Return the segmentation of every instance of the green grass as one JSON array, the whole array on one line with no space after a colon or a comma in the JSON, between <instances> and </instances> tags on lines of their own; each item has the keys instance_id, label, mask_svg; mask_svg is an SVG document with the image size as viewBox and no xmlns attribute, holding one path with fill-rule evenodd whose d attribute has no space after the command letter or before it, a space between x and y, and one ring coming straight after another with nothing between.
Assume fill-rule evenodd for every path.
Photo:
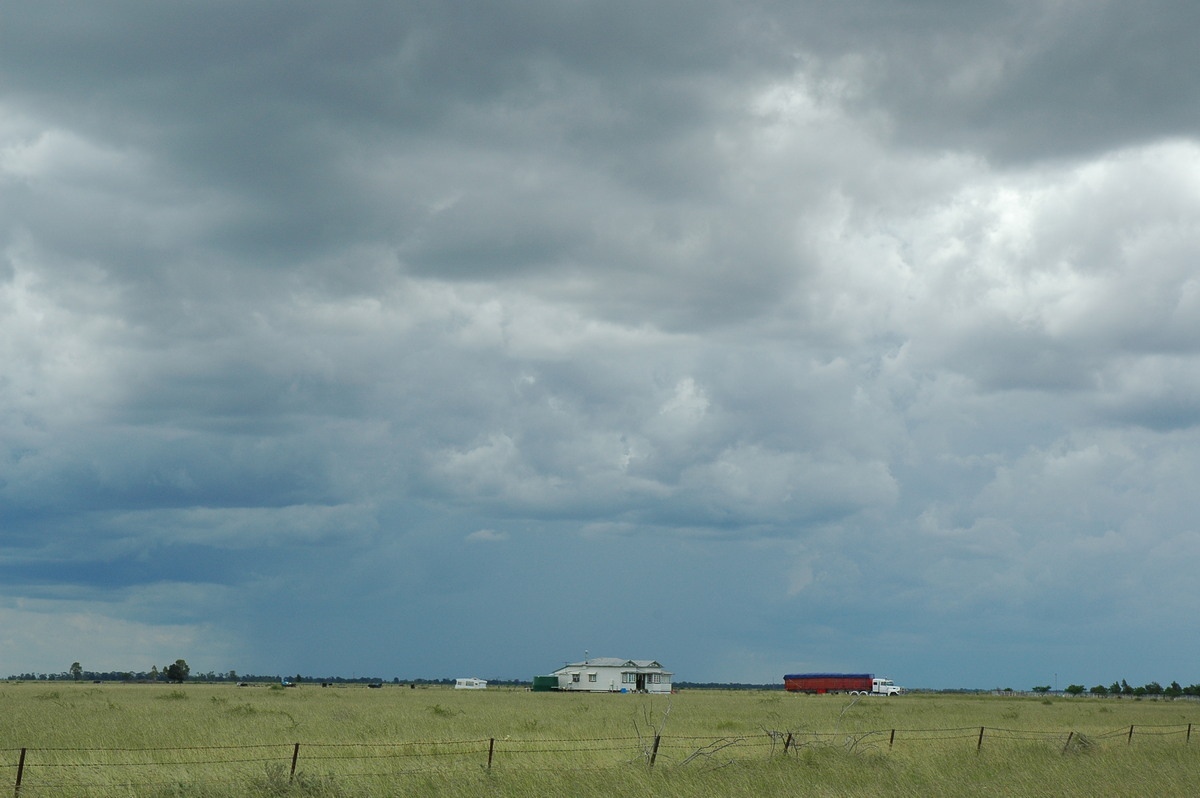
<instances>
[{"instance_id":1,"label":"green grass","mask_svg":"<svg viewBox=\"0 0 1200 798\"><path fill-rule=\"evenodd\" d=\"M106 795L193 798L304 796L322 798L396 795L451 796L671 796L707 798L785 794L805 796L1043 796L1191 795L1200 781L1200 728L1190 745L1185 738L1186 724L1200 721L1200 703L1176 701L925 695L883 699L792 695L779 692L685 691L673 696L559 694L519 691L300 686L284 690L226 685L93 685L0 682L0 791L14 784L19 749L28 749L21 797ZM654 767L647 764L656 730L663 735ZM299 748L296 776L289 775L297 743Z\"/></svg>"}]
</instances>

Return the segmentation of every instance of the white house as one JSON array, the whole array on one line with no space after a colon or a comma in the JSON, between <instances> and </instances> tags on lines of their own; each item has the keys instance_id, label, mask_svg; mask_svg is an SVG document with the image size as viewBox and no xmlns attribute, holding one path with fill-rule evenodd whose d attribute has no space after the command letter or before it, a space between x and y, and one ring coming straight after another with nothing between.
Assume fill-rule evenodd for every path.
<instances>
[{"instance_id":1,"label":"white house","mask_svg":"<svg viewBox=\"0 0 1200 798\"><path fill-rule=\"evenodd\" d=\"M672 673L665 670L656 660L627 660L616 658L597 657L574 663L569 663L550 674L558 678L558 689L566 691L619 692L671 693L672 689Z\"/></svg>"},{"instance_id":2,"label":"white house","mask_svg":"<svg viewBox=\"0 0 1200 798\"><path fill-rule=\"evenodd\" d=\"M457 678L454 687L457 689L487 689L487 681L476 678Z\"/></svg>"}]
</instances>

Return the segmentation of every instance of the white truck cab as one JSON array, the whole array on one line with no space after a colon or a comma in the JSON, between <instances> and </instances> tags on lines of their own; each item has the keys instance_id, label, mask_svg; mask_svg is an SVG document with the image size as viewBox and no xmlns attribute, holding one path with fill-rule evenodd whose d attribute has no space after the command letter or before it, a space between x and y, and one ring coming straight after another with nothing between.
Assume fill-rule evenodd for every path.
<instances>
[{"instance_id":1,"label":"white truck cab","mask_svg":"<svg viewBox=\"0 0 1200 798\"><path fill-rule=\"evenodd\" d=\"M851 690L849 695L865 695L888 696L898 695L904 692L904 688L896 686L892 680L880 678L871 678L871 690Z\"/></svg>"},{"instance_id":2,"label":"white truck cab","mask_svg":"<svg viewBox=\"0 0 1200 798\"><path fill-rule=\"evenodd\" d=\"M904 691L902 687L897 687L891 679L874 678L872 681L872 687L871 694L887 696L898 695Z\"/></svg>"}]
</instances>

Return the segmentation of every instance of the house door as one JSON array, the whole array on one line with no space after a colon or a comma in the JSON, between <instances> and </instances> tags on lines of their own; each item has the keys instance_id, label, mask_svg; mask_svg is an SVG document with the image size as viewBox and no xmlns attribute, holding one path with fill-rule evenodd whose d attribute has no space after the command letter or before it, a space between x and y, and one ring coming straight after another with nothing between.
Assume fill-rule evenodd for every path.
<instances>
[{"instance_id":1,"label":"house door","mask_svg":"<svg viewBox=\"0 0 1200 798\"><path fill-rule=\"evenodd\" d=\"M636 690L640 692L645 691L646 687L646 675L640 673L635 675L636 683Z\"/></svg>"}]
</instances>

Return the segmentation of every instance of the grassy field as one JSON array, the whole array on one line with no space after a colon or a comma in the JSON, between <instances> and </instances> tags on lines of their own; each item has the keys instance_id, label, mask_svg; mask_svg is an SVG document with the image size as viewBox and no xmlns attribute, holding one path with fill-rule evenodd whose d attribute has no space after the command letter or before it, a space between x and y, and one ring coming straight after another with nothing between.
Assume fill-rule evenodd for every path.
<instances>
[{"instance_id":1,"label":"grassy field","mask_svg":"<svg viewBox=\"0 0 1200 798\"><path fill-rule=\"evenodd\" d=\"M1089 698L911 695L890 699L792 695L779 692L687 691L667 696L562 694L519 691L299 686L287 689L225 685L104 685L40 682L0 684L0 791L15 785L21 748L26 749L21 797L102 795L225 798L229 796L597 796L846 796L947 795L1059 796L1192 795L1200 784L1200 727L1189 743L1188 723L1200 723L1200 703Z\"/></svg>"}]
</instances>

